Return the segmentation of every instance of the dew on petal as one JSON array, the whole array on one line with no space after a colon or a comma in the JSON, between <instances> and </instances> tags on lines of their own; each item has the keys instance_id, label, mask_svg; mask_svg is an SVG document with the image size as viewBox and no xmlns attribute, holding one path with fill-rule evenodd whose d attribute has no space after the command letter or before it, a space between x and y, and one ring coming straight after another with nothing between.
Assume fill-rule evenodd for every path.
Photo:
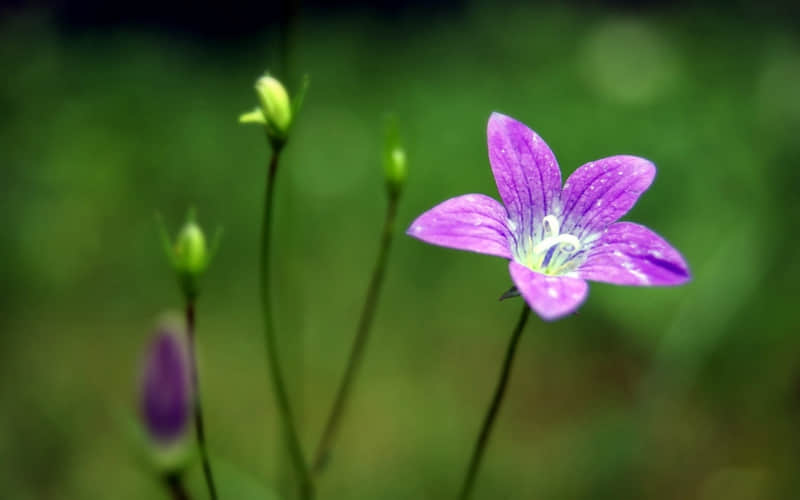
<instances>
[{"instance_id":1,"label":"dew on petal","mask_svg":"<svg viewBox=\"0 0 800 500\"><path fill-rule=\"evenodd\" d=\"M649 279L647 275L636 269L630 269L629 272L638 279L643 284L649 284Z\"/></svg>"}]
</instances>

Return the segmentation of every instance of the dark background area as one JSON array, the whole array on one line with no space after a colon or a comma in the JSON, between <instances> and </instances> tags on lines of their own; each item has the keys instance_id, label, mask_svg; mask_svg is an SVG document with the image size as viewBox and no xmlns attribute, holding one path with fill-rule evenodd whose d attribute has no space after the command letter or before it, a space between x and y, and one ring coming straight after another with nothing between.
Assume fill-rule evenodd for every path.
<instances>
[{"instance_id":1,"label":"dark background area","mask_svg":"<svg viewBox=\"0 0 800 500\"><path fill-rule=\"evenodd\" d=\"M116 3L97 1L75 1L37 2L4 0L0 4L7 15L27 9L50 11L59 27L68 32L97 29L102 30L125 28L162 30L173 36L186 35L212 39L217 42L241 39L254 31L280 27L285 12L294 12L313 17L352 13L365 14L378 19L391 20L401 15L432 17L443 21L461 14L469 9L471 2L460 0L423 1L377 0L373 1L353 0L343 1L297 0L253 2L229 1L222 4L200 5L196 3L145 1ZM584 1L569 0L560 4L570 8L638 13L661 11L677 11L698 8L728 16L741 16L752 21L769 21L795 28L800 8L794 1L777 1L755 2L745 0L696 2L688 1L642 1L630 0ZM510 5L546 6L548 2L518 2L500 1L495 3L499 8Z\"/></svg>"}]
</instances>

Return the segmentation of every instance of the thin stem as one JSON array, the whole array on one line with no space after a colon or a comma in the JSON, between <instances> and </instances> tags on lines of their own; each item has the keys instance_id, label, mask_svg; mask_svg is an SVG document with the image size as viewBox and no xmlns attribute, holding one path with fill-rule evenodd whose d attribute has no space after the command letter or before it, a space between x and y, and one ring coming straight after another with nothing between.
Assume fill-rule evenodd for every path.
<instances>
[{"instance_id":1,"label":"thin stem","mask_svg":"<svg viewBox=\"0 0 800 500\"><path fill-rule=\"evenodd\" d=\"M164 483L173 500L191 500L189 495L183 484L183 481L178 473L172 473L164 476Z\"/></svg>"},{"instance_id":2,"label":"thin stem","mask_svg":"<svg viewBox=\"0 0 800 500\"><path fill-rule=\"evenodd\" d=\"M386 268L393 235L393 230L396 213L398 196L391 196L386 212L378 256L367 291L366 297L345 371L335 397L333 405L327 419L312 465L312 472L316 474L321 473L327 462L334 439L337 433L354 378L361 361L379 296Z\"/></svg>"},{"instance_id":3,"label":"thin stem","mask_svg":"<svg viewBox=\"0 0 800 500\"><path fill-rule=\"evenodd\" d=\"M459 497L460 500L466 500L470 497L485 448L505 393L517 346L531 309L525 303L523 310L515 328L508 346L500 377L493 397L490 406L484 419L480 433L474 449Z\"/></svg>"},{"instance_id":4,"label":"thin stem","mask_svg":"<svg viewBox=\"0 0 800 500\"><path fill-rule=\"evenodd\" d=\"M198 445L201 457L203 471L209 494L211 500L217 500L218 497L211 469L206 443L203 417L197 368L195 342L195 307L194 300L190 299L187 303L186 308L186 320L191 354L192 372L194 391L194 418Z\"/></svg>"},{"instance_id":5,"label":"thin stem","mask_svg":"<svg viewBox=\"0 0 800 500\"><path fill-rule=\"evenodd\" d=\"M264 320L264 335L266 355L276 401L287 439L291 460L300 483L300 498L305 499L312 499L314 494L311 478L303 454L288 396L278 352L272 310L272 303L270 293L270 251L272 216L274 201L274 188L280 153L280 146L276 145L273 150L268 172L264 208L262 232L260 268L262 309Z\"/></svg>"}]
</instances>

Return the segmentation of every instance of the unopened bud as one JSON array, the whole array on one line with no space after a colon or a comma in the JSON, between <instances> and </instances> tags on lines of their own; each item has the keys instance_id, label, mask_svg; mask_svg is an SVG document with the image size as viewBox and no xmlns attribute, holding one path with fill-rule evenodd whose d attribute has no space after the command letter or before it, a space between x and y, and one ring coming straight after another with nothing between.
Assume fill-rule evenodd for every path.
<instances>
[{"instance_id":1,"label":"unopened bud","mask_svg":"<svg viewBox=\"0 0 800 500\"><path fill-rule=\"evenodd\" d=\"M388 187L391 193L395 194L399 194L403 187L407 178L407 164L405 151L401 148L397 147L388 152L384 164L384 169Z\"/></svg>"},{"instance_id":2,"label":"unopened bud","mask_svg":"<svg viewBox=\"0 0 800 500\"><path fill-rule=\"evenodd\" d=\"M399 195L406 181L408 173L407 168L407 160L405 151L401 145L395 118L390 115L386 120L385 140L384 144L383 159L384 174L390 196L395 197Z\"/></svg>"},{"instance_id":3,"label":"unopened bud","mask_svg":"<svg viewBox=\"0 0 800 500\"><path fill-rule=\"evenodd\" d=\"M182 440L190 427L193 409L193 390L191 360L186 335L180 331L164 327L157 332L145 355L140 397L140 410L147 433L154 442L161 446L172 445Z\"/></svg>"},{"instance_id":4,"label":"unopened bud","mask_svg":"<svg viewBox=\"0 0 800 500\"><path fill-rule=\"evenodd\" d=\"M198 224L190 219L183 227L178 235L174 248L175 262L176 271L180 273L195 276L201 275L207 268L209 257L205 236L202 230Z\"/></svg>"},{"instance_id":5,"label":"unopened bud","mask_svg":"<svg viewBox=\"0 0 800 500\"><path fill-rule=\"evenodd\" d=\"M283 85L277 79L267 74L257 80L255 87L259 100L261 110L269 130L270 134L274 134L278 138L285 138L292 121L292 110L290 100L287 92Z\"/></svg>"}]
</instances>

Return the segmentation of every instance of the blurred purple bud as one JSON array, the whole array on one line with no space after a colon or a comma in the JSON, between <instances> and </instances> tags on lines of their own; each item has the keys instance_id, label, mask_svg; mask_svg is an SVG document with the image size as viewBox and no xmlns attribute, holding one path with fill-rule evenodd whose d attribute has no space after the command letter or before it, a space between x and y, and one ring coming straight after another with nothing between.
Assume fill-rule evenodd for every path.
<instances>
[{"instance_id":1,"label":"blurred purple bud","mask_svg":"<svg viewBox=\"0 0 800 500\"><path fill-rule=\"evenodd\" d=\"M148 432L153 439L163 444L169 444L184 436L190 424L193 407L193 389L191 379L191 365L186 336L172 329L162 328L157 332L146 354L141 387L140 411Z\"/></svg>"}]
</instances>

